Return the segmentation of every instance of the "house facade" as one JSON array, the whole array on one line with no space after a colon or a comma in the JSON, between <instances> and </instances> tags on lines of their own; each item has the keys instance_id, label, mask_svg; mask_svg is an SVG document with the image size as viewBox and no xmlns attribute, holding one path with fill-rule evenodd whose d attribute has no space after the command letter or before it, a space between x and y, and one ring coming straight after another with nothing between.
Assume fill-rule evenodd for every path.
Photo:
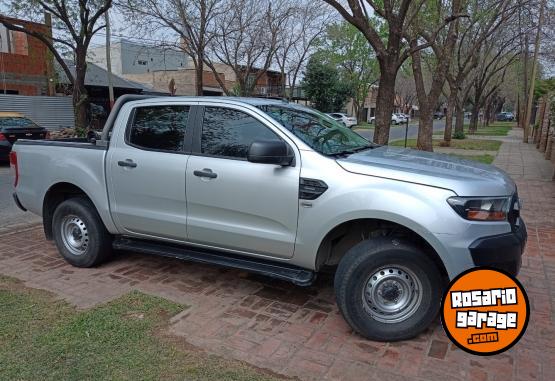
<instances>
[{"instance_id":1,"label":"house facade","mask_svg":"<svg viewBox=\"0 0 555 381\"><path fill-rule=\"evenodd\" d=\"M120 76L125 75L137 75L165 70L172 71L178 70L187 67L188 57L182 52L175 49L149 46L138 44L123 39L118 42L112 43L110 47L111 57L111 68L113 73ZM106 58L106 50L105 46L101 46L89 49L88 57L89 61L96 64L104 69L107 69Z\"/></svg>"},{"instance_id":2,"label":"house facade","mask_svg":"<svg viewBox=\"0 0 555 381\"><path fill-rule=\"evenodd\" d=\"M52 95L54 79L52 58L47 47L37 39L20 32L8 30L4 25L0 24L0 94L25 95L31 96L44 95ZM51 33L51 27L45 24L10 18L0 15L1 18L8 20L12 23L46 34Z\"/></svg>"},{"instance_id":3,"label":"house facade","mask_svg":"<svg viewBox=\"0 0 555 381\"><path fill-rule=\"evenodd\" d=\"M370 118L375 116L377 97L379 86L375 85L370 88L357 118L361 122L368 122ZM409 114L412 119L418 116L418 106L409 101L408 103L401 95L397 94L396 93L394 101L394 112L399 112ZM355 115L355 109L353 100L350 98L345 107L345 111L350 115Z\"/></svg>"},{"instance_id":4,"label":"house facade","mask_svg":"<svg viewBox=\"0 0 555 381\"><path fill-rule=\"evenodd\" d=\"M113 72L129 80L141 83L156 91L163 92L173 91L169 88L173 85L176 95L196 95L196 88L195 83L196 73L193 62L183 52L169 51L165 49L149 47L123 41L111 45L111 59ZM282 97L282 78L279 72L267 70L257 79L252 96ZM213 71L205 64L203 74L203 95L216 96L225 94ZM220 63L214 63L215 70L227 89L232 91L237 83L236 75L230 66ZM106 48L102 46L91 50L90 58L92 62L106 69Z\"/></svg>"}]
</instances>

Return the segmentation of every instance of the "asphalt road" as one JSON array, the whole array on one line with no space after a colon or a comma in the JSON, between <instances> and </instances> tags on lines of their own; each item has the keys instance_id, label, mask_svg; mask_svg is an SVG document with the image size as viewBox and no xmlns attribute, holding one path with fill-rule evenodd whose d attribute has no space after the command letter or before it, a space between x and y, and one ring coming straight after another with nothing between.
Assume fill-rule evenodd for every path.
<instances>
[{"instance_id":1,"label":"asphalt road","mask_svg":"<svg viewBox=\"0 0 555 381\"><path fill-rule=\"evenodd\" d=\"M396 126L391 126L390 131L390 136L389 141L404 139L405 135L405 125L400 125ZM416 138L418 133L418 123L410 123L408 131L408 138ZM364 129L358 129L357 131L355 126L355 131L367 139L372 140L374 132L374 130ZM444 120L435 120L433 126L434 131L443 131L445 126Z\"/></svg>"},{"instance_id":2,"label":"asphalt road","mask_svg":"<svg viewBox=\"0 0 555 381\"><path fill-rule=\"evenodd\" d=\"M40 222L41 221L40 217L30 213L21 211L15 204L12 197L13 189L13 175L8 164L0 163L0 230L18 225L22 225L30 223Z\"/></svg>"}]
</instances>

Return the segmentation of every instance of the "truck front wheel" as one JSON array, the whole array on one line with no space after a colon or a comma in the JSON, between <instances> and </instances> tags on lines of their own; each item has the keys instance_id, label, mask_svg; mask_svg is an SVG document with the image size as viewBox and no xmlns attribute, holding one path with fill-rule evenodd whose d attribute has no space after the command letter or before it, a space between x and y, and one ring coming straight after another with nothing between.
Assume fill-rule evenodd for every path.
<instances>
[{"instance_id":1,"label":"truck front wheel","mask_svg":"<svg viewBox=\"0 0 555 381\"><path fill-rule=\"evenodd\" d=\"M357 332L368 339L382 341L394 341L412 338L427 328L437 316L440 308L443 288L439 270L432 260L416 246L409 242L405 242L398 238L382 238L362 241L348 251L339 264L334 280L337 303L342 314L351 327Z\"/></svg>"},{"instance_id":2,"label":"truck front wheel","mask_svg":"<svg viewBox=\"0 0 555 381\"><path fill-rule=\"evenodd\" d=\"M110 234L106 229L92 202L84 197L74 197L64 201L57 206L53 215L53 233L55 242L58 249L63 258L72 265L78 267L92 267L99 264L110 256L112 249L112 242Z\"/></svg>"}]
</instances>

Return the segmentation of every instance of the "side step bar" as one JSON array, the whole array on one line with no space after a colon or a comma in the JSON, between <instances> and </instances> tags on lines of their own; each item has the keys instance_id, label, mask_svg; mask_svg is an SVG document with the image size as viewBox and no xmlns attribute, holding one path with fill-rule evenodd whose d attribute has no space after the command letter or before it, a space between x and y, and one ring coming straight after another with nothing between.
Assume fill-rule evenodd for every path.
<instances>
[{"instance_id":1,"label":"side step bar","mask_svg":"<svg viewBox=\"0 0 555 381\"><path fill-rule=\"evenodd\" d=\"M223 252L211 251L179 245L161 243L124 237L114 239L113 245L114 249L132 251L145 254L149 254L174 258L195 262L219 265L219 266L239 269L258 274L291 282L299 286L308 286L312 284L316 277L315 272L299 267L250 257L231 254Z\"/></svg>"}]
</instances>

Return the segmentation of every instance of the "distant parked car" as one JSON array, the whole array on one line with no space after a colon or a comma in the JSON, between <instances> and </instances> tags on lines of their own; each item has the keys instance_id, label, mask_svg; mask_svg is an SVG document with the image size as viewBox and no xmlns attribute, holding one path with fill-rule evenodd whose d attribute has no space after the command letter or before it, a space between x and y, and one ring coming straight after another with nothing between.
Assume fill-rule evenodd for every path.
<instances>
[{"instance_id":1,"label":"distant parked car","mask_svg":"<svg viewBox=\"0 0 555 381\"><path fill-rule=\"evenodd\" d=\"M39 126L31 120L25 117L23 114L14 112L0 112L0 161L4 162L9 160L9 152L10 154L14 142L19 139L45 139L49 137L48 131L43 127Z\"/></svg>"},{"instance_id":2,"label":"distant parked car","mask_svg":"<svg viewBox=\"0 0 555 381\"><path fill-rule=\"evenodd\" d=\"M328 113L327 115L339 122L343 123L346 127L351 128L356 125L357 125L357 120L356 118L343 113Z\"/></svg>"},{"instance_id":3,"label":"distant parked car","mask_svg":"<svg viewBox=\"0 0 555 381\"><path fill-rule=\"evenodd\" d=\"M408 116L402 113L394 113L395 116L399 122L398 125L399 123L403 124L407 123L408 119L409 120Z\"/></svg>"},{"instance_id":4,"label":"distant parked car","mask_svg":"<svg viewBox=\"0 0 555 381\"><path fill-rule=\"evenodd\" d=\"M435 113L434 111L433 117L434 119L438 119L439 120L443 119L445 115L444 114L444 113L440 111L436 111Z\"/></svg>"},{"instance_id":5,"label":"distant parked car","mask_svg":"<svg viewBox=\"0 0 555 381\"><path fill-rule=\"evenodd\" d=\"M393 115L392 113L391 123L397 125L404 123L406 123L406 121L404 117L403 117L399 114L394 113Z\"/></svg>"},{"instance_id":6,"label":"distant parked car","mask_svg":"<svg viewBox=\"0 0 555 381\"><path fill-rule=\"evenodd\" d=\"M391 119L391 124L397 125L402 123L406 123L406 116L403 114L392 114ZM375 122L375 116L371 116L368 121L370 124L374 124Z\"/></svg>"},{"instance_id":7,"label":"distant parked car","mask_svg":"<svg viewBox=\"0 0 555 381\"><path fill-rule=\"evenodd\" d=\"M513 113L509 112L502 112L496 115L496 120L499 121L513 121L515 118Z\"/></svg>"}]
</instances>

